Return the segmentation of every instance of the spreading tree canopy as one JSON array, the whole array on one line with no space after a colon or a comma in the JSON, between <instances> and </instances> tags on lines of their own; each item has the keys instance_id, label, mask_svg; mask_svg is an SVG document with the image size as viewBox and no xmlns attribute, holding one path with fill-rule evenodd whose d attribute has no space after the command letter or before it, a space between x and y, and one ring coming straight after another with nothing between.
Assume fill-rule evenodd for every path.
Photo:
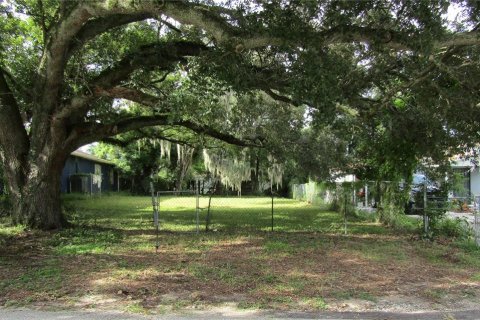
<instances>
[{"instance_id":1,"label":"spreading tree canopy","mask_svg":"<svg viewBox=\"0 0 480 320\"><path fill-rule=\"evenodd\" d=\"M225 1L107 0L103 1L9 0L0 5L0 158L3 164L16 222L43 229L61 227L62 221L59 193L61 171L68 154L80 146L151 126L182 128L239 145L261 145L266 142L256 131L236 126L234 121L221 122L217 100L197 105L198 98L218 91L248 93L260 91L279 101L296 106L307 106L314 126L323 130L351 135L381 136L393 144L405 133L409 144L394 152L412 148L413 158L422 153L431 157L459 147L467 147L479 140L479 10L477 1L454 2L459 13L457 23L449 23L446 14L451 2L443 0L301 1ZM140 107L132 109L122 107L121 99L137 103ZM187 90L174 77L183 77L191 81ZM371 154L365 144L357 154Z\"/></svg>"}]
</instances>

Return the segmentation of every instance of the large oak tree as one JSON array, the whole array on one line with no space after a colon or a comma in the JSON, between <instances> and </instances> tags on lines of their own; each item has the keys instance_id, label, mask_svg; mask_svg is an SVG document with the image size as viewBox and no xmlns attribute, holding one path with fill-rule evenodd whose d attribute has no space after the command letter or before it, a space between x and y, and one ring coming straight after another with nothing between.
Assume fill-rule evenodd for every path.
<instances>
[{"instance_id":1,"label":"large oak tree","mask_svg":"<svg viewBox=\"0 0 480 320\"><path fill-rule=\"evenodd\" d=\"M450 1L404 1L230 1L220 4L208 1L122 0L90 1L19 0L3 2L0 15L0 154L12 203L14 222L45 229L62 227L59 182L61 170L70 152L83 145L147 126L177 126L240 145L257 144L259 139L235 128L195 113L195 102L177 94L179 88L172 82L165 81L170 73L190 74L201 90L207 90L212 82L221 83L225 90L262 90L275 99L294 105L308 105L320 125L340 119L343 104L359 110L359 118L368 119L387 112L393 120L397 111L390 102L399 92L413 104L425 107L429 103L442 111L440 100L427 95L451 97L445 88L454 87L456 96L465 98L459 105L473 116L462 117L452 113L457 125L463 124L468 130L442 125L443 132L468 135L475 132L478 114L473 107L478 103L478 84L473 77L478 74L478 13L475 2L461 3L467 22L455 28L448 28L444 17ZM146 107L141 112L131 112L118 106L118 99L130 100Z\"/></svg>"}]
</instances>

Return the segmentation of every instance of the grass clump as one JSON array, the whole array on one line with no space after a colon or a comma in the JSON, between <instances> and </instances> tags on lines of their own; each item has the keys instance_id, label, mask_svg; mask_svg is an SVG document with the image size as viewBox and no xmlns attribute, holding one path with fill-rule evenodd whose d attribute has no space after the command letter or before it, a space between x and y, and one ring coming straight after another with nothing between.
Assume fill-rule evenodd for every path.
<instances>
[{"instance_id":1,"label":"grass clump","mask_svg":"<svg viewBox=\"0 0 480 320\"><path fill-rule=\"evenodd\" d=\"M123 237L122 233L117 230L111 230L105 229L105 230L94 228L84 228L78 227L76 228L63 230L53 235L53 236L48 242L49 245L55 248L55 251L59 254L73 254L96 253L103 253L109 248L122 241Z\"/></svg>"},{"instance_id":2,"label":"grass clump","mask_svg":"<svg viewBox=\"0 0 480 320\"><path fill-rule=\"evenodd\" d=\"M312 298L307 298L303 299L303 304L307 305L308 306L314 310L327 310L329 307L323 297L316 297Z\"/></svg>"}]
</instances>

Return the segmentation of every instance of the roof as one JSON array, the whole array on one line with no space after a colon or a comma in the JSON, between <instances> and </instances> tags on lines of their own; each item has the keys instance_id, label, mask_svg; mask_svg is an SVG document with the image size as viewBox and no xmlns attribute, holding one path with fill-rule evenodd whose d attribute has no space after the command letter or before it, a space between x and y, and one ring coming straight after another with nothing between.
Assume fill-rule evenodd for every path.
<instances>
[{"instance_id":1,"label":"roof","mask_svg":"<svg viewBox=\"0 0 480 320\"><path fill-rule=\"evenodd\" d=\"M470 160L469 160L458 159L451 162L451 167L456 168L474 168L475 166L475 164Z\"/></svg>"},{"instance_id":2,"label":"roof","mask_svg":"<svg viewBox=\"0 0 480 320\"><path fill-rule=\"evenodd\" d=\"M77 150L73 152L72 151L71 156L73 156L85 159L95 162L100 163L111 165L116 165L111 161L106 160L98 157L84 152L79 150Z\"/></svg>"}]
</instances>

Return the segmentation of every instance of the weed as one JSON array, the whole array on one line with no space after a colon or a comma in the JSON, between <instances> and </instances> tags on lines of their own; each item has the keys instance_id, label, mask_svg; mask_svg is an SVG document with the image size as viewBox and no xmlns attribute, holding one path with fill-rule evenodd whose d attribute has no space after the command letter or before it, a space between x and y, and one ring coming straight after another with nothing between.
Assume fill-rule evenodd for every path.
<instances>
[{"instance_id":1,"label":"weed","mask_svg":"<svg viewBox=\"0 0 480 320\"><path fill-rule=\"evenodd\" d=\"M469 225L466 219L462 219L458 218L454 219L445 218L440 220L436 226L435 234L438 236L444 236L452 239L456 239L466 241L472 236L472 230L468 227Z\"/></svg>"},{"instance_id":2,"label":"weed","mask_svg":"<svg viewBox=\"0 0 480 320\"><path fill-rule=\"evenodd\" d=\"M340 300L359 299L373 302L377 302L377 298L370 293L365 291L359 291L352 289L350 290L343 290L334 292L333 295L335 298Z\"/></svg>"},{"instance_id":3,"label":"weed","mask_svg":"<svg viewBox=\"0 0 480 320\"><path fill-rule=\"evenodd\" d=\"M447 292L445 290L441 289L428 289L424 291L424 295L428 298L434 301L439 301L446 296Z\"/></svg>"},{"instance_id":4,"label":"weed","mask_svg":"<svg viewBox=\"0 0 480 320\"><path fill-rule=\"evenodd\" d=\"M125 307L125 311L130 313L143 314L147 314L148 312L141 304L137 302L134 302L129 304Z\"/></svg>"},{"instance_id":5,"label":"weed","mask_svg":"<svg viewBox=\"0 0 480 320\"><path fill-rule=\"evenodd\" d=\"M327 310L329 307L325 300L321 297L315 297L313 298L308 298L304 299L304 303L316 310Z\"/></svg>"},{"instance_id":6,"label":"weed","mask_svg":"<svg viewBox=\"0 0 480 320\"><path fill-rule=\"evenodd\" d=\"M368 292L360 292L356 294L359 299L373 302L377 302L377 298L370 293Z\"/></svg>"},{"instance_id":7,"label":"weed","mask_svg":"<svg viewBox=\"0 0 480 320\"><path fill-rule=\"evenodd\" d=\"M271 284L277 282L279 279L277 275L271 273L267 273L267 274L262 277L264 278L262 278L265 283Z\"/></svg>"},{"instance_id":8,"label":"weed","mask_svg":"<svg viewBox=\"0 0 480 320\"><path fill-rule=\"evenodd\" d=\"M476 297L477 295L475 291L470 289L465 289L463 290L462 291L462 295L463 297L472 298Z\"/></svg>"}]
</instances>

